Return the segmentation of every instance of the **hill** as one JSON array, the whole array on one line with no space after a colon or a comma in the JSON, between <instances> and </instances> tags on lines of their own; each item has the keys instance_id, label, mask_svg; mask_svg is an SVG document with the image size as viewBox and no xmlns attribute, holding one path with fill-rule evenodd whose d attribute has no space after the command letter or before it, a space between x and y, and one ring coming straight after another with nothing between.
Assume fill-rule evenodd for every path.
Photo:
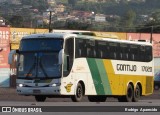
<instances>
[{"instance_id":1,"label":"hill","mask_svg":"<svg viewBox=\"0 0 160 115\"><path fill-rule=\"evenodd\" d=\"M59 4L63 4L65 7L65 13L69 13L75 10L86 11L94 12L94 14L102 14L106 15L106 24L101 25L101 26L106 25L108 26L106 30L106 27L100 27L105 31L129 31L123 28L132 28L137 27L140 25L146 26L155 25L159 25L160 20L159 15L160 17L160 2L157 0L0 0L0 16L6 19L6 23L7 23L12 26L17 27L24 27L28 25L37 26L37 20L38 18L43 16L43 14L47 9L56 7ZM94 25L89 25L90 27ZM67 15L65 14L60 14L63 15ZM58 13L56 16L59 15ZM27 22L24 24L22 23ZM100 24L97 25L100 26ZM65 25L67 24L62 24ZM47 26L42 26L45 27ZM133 30L128 30L131 31Z\"/></svg>"}]
</instances>

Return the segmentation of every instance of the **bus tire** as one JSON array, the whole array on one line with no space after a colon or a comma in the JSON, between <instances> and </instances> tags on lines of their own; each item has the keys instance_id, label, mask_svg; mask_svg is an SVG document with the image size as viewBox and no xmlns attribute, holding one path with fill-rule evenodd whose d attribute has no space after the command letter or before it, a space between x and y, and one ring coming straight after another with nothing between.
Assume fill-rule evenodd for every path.
<instances>
[{"instance_id":1,"label":"bus tire","mask_svg":"<svg viewBox=\"0 0 160 115\"><path fill-rule=\"evenodd\" d=\"M72 101L75 102L80 102L82 99L84 95L84 90L81 84L82 83L78 83L76 90L76 94L73 96L71 96Z\"/></svg>"},{"instance_id":2,"label":"bus tire","mask_svg":"<svg viewBox=\"0 0 160 115\"><path fill-rule=\"evenodd\" d=\"M88 100L91 102L105 102L107 98L106 96L88 96Z\"/></svg>"},{"instance_id":3,"label":"bus tire","mask_svg":"<svg viewBox=\"0 0 160 115\"><path fill-rule=\"evenodd\" d=\"M137 101L139 100L141 95L141 91L139 85L137 85L134 91L133 100L131 101L135 102L139 102Z\"/></svg>"},{"instance_id":4,"label":"bus tire","mask_svg":"<svg viewBox=\"0 0 160 115\"><path fill-rule=\"evenodd\" d=\"M36 95L35 98L36 101L39 102L44 102L46 100L46 96L40 95Z\"/></svg>"},{"instance_id":5,"label":"bus tire","mask_svg":"<svg viewBox=\"0 0 160 115\"><path fill-rule=\"evenodd\" d=\"M127 92L125 96L122 96L118 97L118 101L121 102L132 102L134 93L133 88L130 83L127 88Z\"/></svg>"},{"instance_id":6,"label":"bus tire","mask_svg":"<svg viewBox=\"0 0 160 115\"><path fill-rule=\"evenodd\" d=\"M118 99L119 102L124 102L124 96L119 96Z\"/></svg>"}]
</instances>

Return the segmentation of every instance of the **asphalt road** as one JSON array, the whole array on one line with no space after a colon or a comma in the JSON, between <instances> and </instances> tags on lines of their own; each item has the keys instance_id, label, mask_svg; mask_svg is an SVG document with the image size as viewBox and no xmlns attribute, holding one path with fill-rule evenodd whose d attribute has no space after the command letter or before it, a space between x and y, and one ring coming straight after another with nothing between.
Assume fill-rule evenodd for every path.
<instances>
[{"instance_id":1,"label":"asphalt road","mask_svg":"<svg viewBox=\"0 0 160 115\"><path fill-rule=\"evenodd\" d=\"M159 114L160 110L160 91L154 91L153 95L142 97L140 101L138 102L127 102L129 103L122 102L118 102L117 99L113 98L107 98L107 102L88 102L87 96L86 98L85 96L83 100L84 101L75 103L76 102L71 102L71 99L67 98L49 98L44 102L36 102L33 96L23 96L17 95L16 90L13 88L0 88L0 111L2 111L2 107L15 107L28 110L28 107L35 108L40 108L42 112L36 113L31 113L33 112L28 113L24 113L22 114L25 115L55 115L53 114L60 115L75 115L73 114L80 115L85 115L87 111L87 115L106 115L106 112L110 115L116 114L121 115L130 115L134 114L138 115L142 114L147 115L155 114L157 115ZM22 113L16 112L8 113L4 113L0 112L0 115L21 115ZM145 107L149 107L150 111L146 112L140 111L141 108L146 109ZM159 111L159 112L154 112L154 110L155 110ZM47 112L44 111L47 110Z\"/></svg>"},{"instance_id":2,"label":"asphalt road","mask_svg":"<svg viewBox=\"0 0 160 115\"><path fill-rule=\"evenodd\" d=\"M33 96L21 96L16 93L16 89L14 88L0 88L0 102L3 101L14 101L19 102L17 101L26 102L36 102ZM141 100L148 100L153 99L151 100L160 99L160 90L155 90L153 94L148 96L145 96L141 97ZM71 102L71 99L69 98L48 98L47 97L46 102ZM117 100L118 99L112 98L107 98L107 102L116 102ZM83 97L85 98L81 101L84 102L88 102L88 101L87 97Z\"/></svg>"}]
</instances>

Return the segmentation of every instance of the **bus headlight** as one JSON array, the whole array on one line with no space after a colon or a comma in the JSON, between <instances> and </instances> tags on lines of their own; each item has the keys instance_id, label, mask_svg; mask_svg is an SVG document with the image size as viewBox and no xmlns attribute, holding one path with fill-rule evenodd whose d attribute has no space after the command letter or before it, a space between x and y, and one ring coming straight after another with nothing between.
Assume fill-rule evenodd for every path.
<instances>
[{"instance_id":1,"label":"bus headlight","mask_svg":"<svg viewBox=\"0 0 160 115\"><path fill-rule=\"evenodd\" d=\"M17 84L17 87L25 87L25 85L23 84Z\"/></svg>"},{"instance_id":2,"label":"bus headlight","mask_svg":"<svg viewBox=\"0 0 160 115\"><path fill-rule=\"evenodd\" d=\"M54 87L56 86L60 86L62 84L58 83L52 83L54 84L50 84L49 86Z\"/></svg>"}]
</instances>

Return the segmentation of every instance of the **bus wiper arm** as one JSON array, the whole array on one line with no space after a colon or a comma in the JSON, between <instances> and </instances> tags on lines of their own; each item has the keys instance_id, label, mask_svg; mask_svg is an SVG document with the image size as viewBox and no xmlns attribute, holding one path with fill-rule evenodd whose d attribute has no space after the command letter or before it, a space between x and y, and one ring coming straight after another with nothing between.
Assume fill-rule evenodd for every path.
<instances>
[{"instance_id":1,"label":"bus wiper arm","mask_svg":"<svg viewBox=\"0 0 160 115\"><path fill-rule=\"evenodd\" d=\"M41 62L41 58L39 63L41 68L43 72L47 79L48 77L48 76Z\"/></svg>"},{"instance_id":2,"label":"bus wiper arm","mask_svg":"<svg viewBox=\"0 0 160 115\"><path fill-rule=\"evenodd\" d=\"M27 74L26 77L28 77L31 72L32 72L36 65L36 58L35 56L34 63Z\"/></svg>"}]
</instances>

